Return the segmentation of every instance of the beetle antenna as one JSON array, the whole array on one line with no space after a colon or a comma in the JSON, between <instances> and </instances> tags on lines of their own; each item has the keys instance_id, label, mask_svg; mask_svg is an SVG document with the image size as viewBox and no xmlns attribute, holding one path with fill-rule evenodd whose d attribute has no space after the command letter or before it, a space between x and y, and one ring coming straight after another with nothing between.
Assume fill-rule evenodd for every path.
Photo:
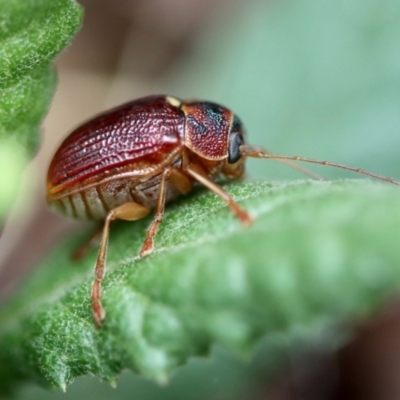
<instances>
[{"instance_id":1,"label":"beetle antenna","mask_svg":"<svg viewBox=\"0 0 400 400\"><path fill-rule=\"evenodd\" d=\"M307 170L300 167L300 168L295 164L289 161L297 161L310 163L339 168L347 170L361 174L390 183L400 186L400 182L388 177L387 177L364 170L360 168L356 168L336 163L308 158L296 156L283 155L279 155L270 153L264 149L258 147L254 147L246 145L242 145L240 148L241 154L246 157L259 158L274 159L285 163L298 170L306 173L311 176L321 179L319 176L314 174Z\"/></svg>"},{"instance_id":2,"label":"beetle antenna","mask_svg":"<svg viewBox=\"0 0 400 400\"><path fill-rule=\"evenodd\" d=\"M315 180L326 181L326 179L320 175L315 173L312 171L297 164L293 161L289 159L284 158L280 158L275 160L290 167L291 168L296 170L304 174L309 176ZM265 149L261 149L265 152L270 155L273 155ZM257 150L259 150L258 147Z\"/></svg>"}]
</instances>

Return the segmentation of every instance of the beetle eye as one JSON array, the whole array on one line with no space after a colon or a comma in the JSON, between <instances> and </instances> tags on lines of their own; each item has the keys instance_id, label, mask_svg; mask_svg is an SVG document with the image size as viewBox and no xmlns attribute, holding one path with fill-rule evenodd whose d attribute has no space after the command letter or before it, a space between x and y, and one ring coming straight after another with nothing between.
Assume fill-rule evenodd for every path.
<instances>
[{"instance_id":1,"label":"beetle eye","mask_svg":"<svg viewBox=\"0 0 400 400\"><path fill-rule=\"evenodd\" d=\"M232 132L230 136L229 145L228 163L232 164L237 162L240 158L241 157L240 146L244 144L244 140L242 134L238 132Z\"/></svg>"}]
</instances>

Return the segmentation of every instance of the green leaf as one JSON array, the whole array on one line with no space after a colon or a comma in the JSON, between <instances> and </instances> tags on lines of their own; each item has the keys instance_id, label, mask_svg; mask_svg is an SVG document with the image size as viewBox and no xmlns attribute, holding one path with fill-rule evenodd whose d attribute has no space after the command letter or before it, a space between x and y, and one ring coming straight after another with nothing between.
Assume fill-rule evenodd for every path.
<instances>
[{"instance_id":1,"label":"green leaf","mask_svg":"<svg viewBox=\"0 0 400 400\"><path fill-rule=\"evenodd\" d=\"M326 182L297 181L289 183L238 183L224 186L256 219L250 227L243 227L220 199L202 189L170 205L156 239L156 252L143 260L137 257L150 218L133 223L117 222L112 227L103 297L107 316L103 329L97 329L91 320L90 287L96 255L95 249L83 260L72 265L69 256L80 240L70 240L53 253L26 283L24 288L0 314L0 380L11 385L14 380L31 380L64 388L78 375L90 374L114 384L121 370L126 367L159 381L165 381L170 373L192 356L208 354L212 344L219 344L241 354L249 354L261 337L295 337L300 333L308 340L313 340L315 332L374 313L392 295L398 291L400 280L400 254L397 248L400 237L400 191L395 187L367 181L348 181ZM339 335L336 339L339 343L346 338Z\"/></svg>"},{"instance_id":2,"label":"green leaf","mask_svg":"<svg viewBox=\"0 0 400 400\"><path fill-rule=\"evenodd\" d=\"M56 86L56 75L50 64L57 55L67 44L80 25L82 16L82 9L72 0L24 0L14 1L0 0L0 93L0 139L4 150L9 147L16 150L10 153L11 160L10 169L13 163L18 164L26 163L36 150L39 142L39 125L47 111ZM6 198L12 198L19 183L20 175L10 177L6 174L1 176L7 180L1 184L11 188L6 194ZM1 207L0 212L7 211Z\"/></svg>"}]
</instances>

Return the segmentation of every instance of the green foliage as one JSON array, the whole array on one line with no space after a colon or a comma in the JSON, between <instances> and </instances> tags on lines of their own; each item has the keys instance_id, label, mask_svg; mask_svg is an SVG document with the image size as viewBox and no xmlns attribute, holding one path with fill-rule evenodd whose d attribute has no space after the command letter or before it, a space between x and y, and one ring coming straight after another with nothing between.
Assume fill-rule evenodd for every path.
<instances>
[{"instance_id":1,"label":"green foliage","mask_svg":"<svg viewBox=\"0 0 400 400\"><path fill-rule=\"evenodd\" d=\"M387 298L397 293L399 282L399 233L398 190L387 185L351 181L330 183L307 182L238 184L225 187L257 218L251 227L244 229L220 201L203 190L170 206L156 241L157 253L142 261L136 257L150 219L133 223L115 223L112 228L107 275L104 285L104 302L108 315L103 330L95 329L90 314L90 287L97 250L79 263L72 263L68 257L80 240L72 239L55 250L0 314L0 370L1 390L9 389L19 380L64 387L77 376L90 373L113 384L124 367L162 382L177 366L191 359L190 365L178 371L182 382L191 382L196 373L184 375L193 365L193 356L207 354L213 343L247 356L262 336L271 344L262 358L275 361L283 356L275 349L288 348L298 335L310 342L321 332L329 332L321 346L333 347L343 340L344 329L333 329L344 320L350 321L375 312ZM315 0L285 0L277 2L248 2L235 19L227 13L228 21L216 23L187 69L175 68L176 76L166 93L218 101L234 109L245 122L251 142L278 151L329 159L400 177L398 164L400 84L399 73L400 3L389 0L360 0L332 3ZM0 216L12 201L20 169L38 145L38 127L53 92L55 77L49 64L78 27L82 12L73 2L65 0L0 0L0 92L0 139L12 139L0 151L0 202ZM280 176L287 173L271 162L250 162L251 176ZM211 398L201 391L209 384L189 386L191 396L195 386L199 398ZM227 388L242 380L243 374L229 375ZM343 176L343 171L324 170L323 176ZM11 162L2 157L11 147L16 155ZM112 396L131 396L132 386L124 392L115 392ZM171 398L186 398L178 388ZM134 382L139 398L142 379Z\"/></svg>"},{"instance_id":2,"label":"green foliage","mask_svg":"<svg viewBox=\"0 0 400 400\"><path fill-rule=\"evenodd\" d=\"M56 82L54 70L49 64L67 44L80 25L82 13L80 7L72 0L24 0L14 1L0 0L0 7L0 61L0 136L2 151L9 148L9 167L1 165L2 184L6 181L5 187L1 189L2 200L0 207L0 219L7 210L6 206L13 198L18 187L21 168L33 154L37 147L39 140L39 125L48 109L54 90Z\"/></svg>"},{"instance_id":3,"label":"green foliage","mask_svg":"<svg viewBox=\"0 0 400 400\"><path fill-rule=\"evenodd\" d=\"M397 188L365 181L319 182L299 181L291 183L241 183L225 186L255 218L254 224L245 229L217 197L202 190L170 206L156 241L156 253L142 260L137 257L149 219L132 223L115 223L112 230L103 296L107 316L104 328L98 329L93 325L90 304L90 286L97 250L73 266L68 257L78 240L70 241L54 251L39 271L31 277L20 294L0 315L0 380L11 383L16 379L30 379L64 388L78 375L91 374L114 384L122 368L128 368L159 381L165 381L170 373L191 356L208 354L212 344L220 344L240 354L249 354L262 336L293 335L301 331L310 339L321 326L332 326L346 319L373 313L400 285L398 242L400 238L399 192Z\"/></svg>"}]
</instances>

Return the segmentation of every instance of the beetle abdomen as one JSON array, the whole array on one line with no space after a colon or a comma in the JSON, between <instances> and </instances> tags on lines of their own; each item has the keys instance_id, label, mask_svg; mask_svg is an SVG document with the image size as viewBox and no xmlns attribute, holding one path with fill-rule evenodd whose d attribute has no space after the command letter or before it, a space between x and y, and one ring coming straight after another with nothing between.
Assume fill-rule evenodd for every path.
<instances>
[{"instance_id":1,"label":"beetle abdomen","mask_svg":"<svg viewBox=\"0 0 400 400\"><path fill-rule=\"evenodd\" d=\"M100 186L93 187L68 194L57 199L49 202L50 207L56 211L70 217L81 219L104 219L111 205L115 202L104 189ZM123 194L127 194L125 190Z\"/></svg>"},{"instance_id":2,"label":"beetle abdomen","mask_svg":"<svg viewBox=\"0 0 400 400\"><path fill-rule=\"evenodd\" d=\"M52 208L58 212L71 217L79 219L101 220L105 218L108 212L118 206L127 202L136 202L150 208L155 208L158 199L161 179L161 174L156 175L143 182L129 179L118 179L109 181L109 182L90 187L68 194L50 202L49 203ZM166 203L177 197L179 193L171 183L167 180L166 187Z\"/></svg>"}]
</instances>

